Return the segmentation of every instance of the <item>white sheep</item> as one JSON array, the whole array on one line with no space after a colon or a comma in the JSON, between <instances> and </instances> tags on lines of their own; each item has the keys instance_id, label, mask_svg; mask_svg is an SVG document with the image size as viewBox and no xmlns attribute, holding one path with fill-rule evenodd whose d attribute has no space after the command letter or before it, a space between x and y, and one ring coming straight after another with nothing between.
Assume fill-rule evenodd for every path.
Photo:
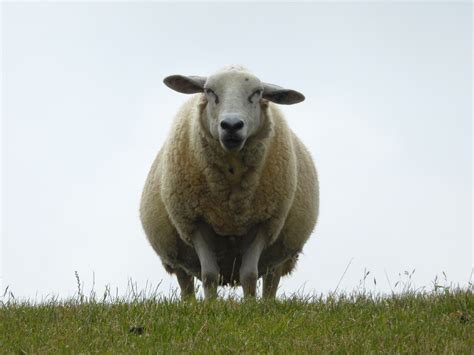
<instances>
[{"instance_id":1,"label":"white sheep","mask_svg":"<svg viewBox=\"0 0 474 355\"><path fill-rule=\"evenodd\" d=\"M295 266L298 255L315 227L318 213L319 199L317 174L309 152L288 126L283 116L274 103L290 105L303 101L305 97L299 92L264 83L243 68L234 66L226 68L209 77L173 75L164 79L164 83L173 90L188 94L197 93L181 107L168 138L158 154L151 168L143 191L140 209L141 220L147 237L168 272L176 274L181 290L182 297L194 297L194 276L202 281L206 298L217 296L217 285L242 285L245 296L255 296L257 279L263 276L263 297L275 298L280 277L291 272Z\"/></svg>"}]
</instances>

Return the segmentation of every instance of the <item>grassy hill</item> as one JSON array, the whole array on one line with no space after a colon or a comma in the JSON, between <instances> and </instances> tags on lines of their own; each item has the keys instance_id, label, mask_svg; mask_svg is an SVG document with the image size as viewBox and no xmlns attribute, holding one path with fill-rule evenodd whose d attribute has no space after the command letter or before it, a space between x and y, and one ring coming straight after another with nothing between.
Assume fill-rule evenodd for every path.
<instances>
[{"instance_id":1,"label":"grassy hill","mask_svg":"<svg viewBox=\"0 0 474 355\"><path fill-rule=\"evenodd\" d=\"M461 353L472 354L474 350L474 296L471 289L425 293L408 293L384 297L364 294L324 298L310 297L305 298L297 297L276 301L255 301L229 300L181 302L167 299L137 297L133 300L120 300L100 302L95 300L85 300L82 296L77 299L63 302L55 300L39 304L22 303L11 298L0 305L0 352L15 353L186 353L253 353L257 352L266 353L340 352L361 353L373 352L386 353Z\"/></svg>"}]
</instances>

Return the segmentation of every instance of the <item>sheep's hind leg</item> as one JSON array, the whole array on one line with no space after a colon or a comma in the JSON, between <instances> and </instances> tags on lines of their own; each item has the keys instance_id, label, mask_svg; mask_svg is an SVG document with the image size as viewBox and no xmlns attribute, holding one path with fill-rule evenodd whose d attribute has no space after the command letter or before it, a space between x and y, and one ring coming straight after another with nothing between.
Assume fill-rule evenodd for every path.
<instances>
[{"instance_id":1,"label":"sheep's hind leg","mask_svg":"<svg viewBox=\"0 0 474 355\"><path fill-rule=\"evenodd\" d=\"M276 294L280 280L281 277L281 273L280 268L277 268L272 270L268 270L266 274L263 277L263 297L269 299L274 299L276 296Z\"/></svg>"},{"instance_id":2,"label":"sheep's hind leg","mask_svg":"<svg viewBox=\"0 0 474 355\"><path fill-rule=\"evenodd\" d=\"M217 288L219 276L219 269L216 256L212 248L212 245L209 241L209 236L204 228L199 228L193 236L193 241L194 247L199 259L201 268L201 278L204 290L205 297L206 299L215 298L217 295Z\"/></svg>"},{"instance_id":3,"label":"sheep's hind leg","mask_svg":"<svg viewBox=\"0 0 474 355\"><path fill-rule=\"evenodd\" d=\"M184 270L180 269L178 269L175 271L180 288L181 292L181 299L195 299L194 282L194 277L187 274Z\"/></svg>"}]
</instances>

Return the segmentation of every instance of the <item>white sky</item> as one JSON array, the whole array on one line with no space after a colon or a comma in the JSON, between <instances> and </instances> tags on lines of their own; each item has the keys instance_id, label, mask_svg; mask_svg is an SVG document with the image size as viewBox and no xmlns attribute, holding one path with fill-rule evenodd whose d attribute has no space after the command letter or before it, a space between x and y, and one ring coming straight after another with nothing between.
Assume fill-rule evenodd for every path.
<instances>
[{"instance_id":1,"label":"white sky","mask_svg":"<svg viewBox=\"0 0 474 355\"><path fill-rule=\"evenodd\" d=\"M166 88L161 79L170 74L207 75L228 64L244 64L263 80L303 92L307 98L304 103L283 108L290 125L311 150L320 174L321 212L317 229L307 244L295 273L281 282L281 294L299 291L325 293L335 289L349 262L353 260L338 289L351 290L358 286L365 269L371 272L366 281L369 289L388 293L405 270L416 270L412 278L416 287L432 287L432 281L444 271L449 281L466 286L472 270L472 4L438 3L253 3L227 4L109 3L2 3L2 238L1 269L4 289L7 285L17 298L40 298L48 295L71 296L76 292L75 270L89 291L95 273L95 289L100 293L107 284L124 293L130 278L142 289L148 281L166 294L178 283L165 272L144 235L138 217L139 197L149 168L170 127L174 113L187 97Z\"/></svg>"}]
</instances>

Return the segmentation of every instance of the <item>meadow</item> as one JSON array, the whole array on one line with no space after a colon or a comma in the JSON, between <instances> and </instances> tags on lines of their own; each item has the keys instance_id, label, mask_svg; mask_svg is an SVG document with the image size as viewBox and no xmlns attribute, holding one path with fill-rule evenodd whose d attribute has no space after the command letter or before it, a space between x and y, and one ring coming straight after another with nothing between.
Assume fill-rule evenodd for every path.
<instances>
[{"instance_id":1,"label":"meadow","mask_svg":"<svg viewBox=\"0 0 474 355\"><path fill-rule=\"evenodd\" d=\"M101 298L94 293L86 297L79 288L77 296L67 300L53 298L39 302L19 301L7 289L0 304L0 352L7 353L216 353L441 353L472 354L474 350L474 294L471 285L466 288L436 288L428 292L407 290L389 295L378 295L362 290L349 294L335 294L315 296L294 295L274 300L244 300L235 296L211 301L180 301L177 295L165 297L158 294L147 294L133 289L128 297L113 297L108 289Z\"/></svg>"}]
</instances>

